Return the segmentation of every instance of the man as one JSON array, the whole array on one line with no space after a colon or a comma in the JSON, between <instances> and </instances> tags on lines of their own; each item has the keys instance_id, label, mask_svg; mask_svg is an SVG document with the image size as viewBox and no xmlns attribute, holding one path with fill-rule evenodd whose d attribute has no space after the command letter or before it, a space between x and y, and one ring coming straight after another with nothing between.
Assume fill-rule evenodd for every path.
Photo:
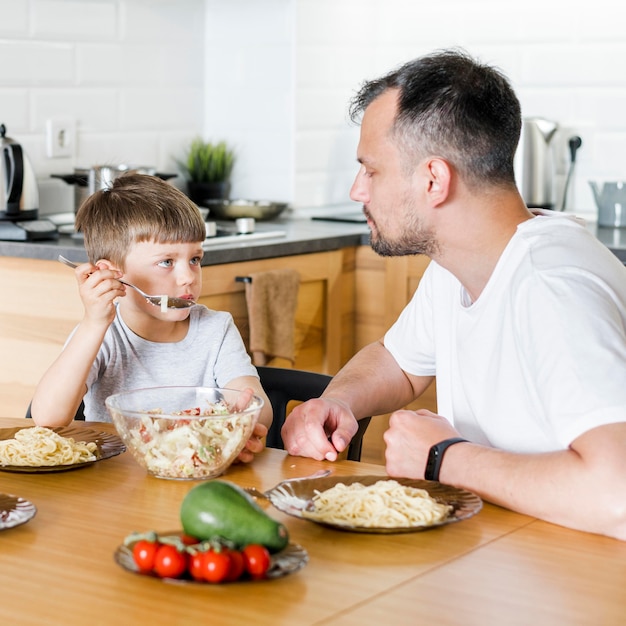
<instances>
[{"instance_id":1,"label":"man","mask_svg":"<svg viewBox=\"0 0 626 626\"><path fill-rule=\"evenodd\" d=\"M350 197L362 203L371 231L371 246L381 255L425 254L432 260L413 299L383 339L363 348L337 375L322 397L299 406L288 418L281 433L290 454L334 461L356 432L358 417L393 412L386 435L386 469L390 476L435 479L473 491L493 503L555 523L626 540L626 268L574 218L558 213L534 214L527 209L515 185L513 163L521 126L520 104L507 80L497 71L455 51L445 51L413 61L382 78L365 84L352 102L352 119L363 113L358 154L360 166ZM423 392L436 374L439 416L425 410L401 410Z\"/></svg>"}]
</instances>

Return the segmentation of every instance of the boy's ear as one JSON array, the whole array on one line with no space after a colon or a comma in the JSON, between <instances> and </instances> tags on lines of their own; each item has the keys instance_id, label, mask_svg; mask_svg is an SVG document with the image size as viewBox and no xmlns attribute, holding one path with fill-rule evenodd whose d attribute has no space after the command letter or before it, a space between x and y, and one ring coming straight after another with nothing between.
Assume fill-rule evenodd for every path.
<instances>
[{"instance_id":1,"label":"boy's ear","mask_svg":"<svg viewBox=\"0 0 626 626\"><path fill-rule=\"evenodd\" d=\"M116 266L116 265L107 259L100 259L94 264L100 269L107 269L117 271L121 271Z\"/></svg>"}]
</instances>

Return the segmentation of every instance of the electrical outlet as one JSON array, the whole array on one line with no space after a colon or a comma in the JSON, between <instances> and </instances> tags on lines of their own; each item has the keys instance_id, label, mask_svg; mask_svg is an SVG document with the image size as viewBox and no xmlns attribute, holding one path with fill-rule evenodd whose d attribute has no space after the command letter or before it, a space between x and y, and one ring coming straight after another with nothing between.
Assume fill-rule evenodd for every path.
<instances>
[{"instance_id":1,"label":"electrical outlet","mask_svg":"<svg viewBox=\"0 0 626 626\"><path fill-rule=\"evenodd\" d=\"M46 151L48 158L70 157L74 155L76 138L76 124L74 120L65 118L53 118L46 121Z\"/></svg>"}]
</instances>

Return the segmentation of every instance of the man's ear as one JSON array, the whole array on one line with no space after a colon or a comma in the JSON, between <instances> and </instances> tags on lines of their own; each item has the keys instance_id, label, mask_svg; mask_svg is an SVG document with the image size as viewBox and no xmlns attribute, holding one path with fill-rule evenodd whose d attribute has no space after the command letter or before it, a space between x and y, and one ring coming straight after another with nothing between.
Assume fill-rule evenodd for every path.
<instances>
[{"instance_id":1,"label":"man's ear","mask_svg":"<svg viewBox=\"0 0 626 626\"><path fill-rule=\"evenodd\" d=\"M447 161L438 157L433 157L426 164L429 180L428 195L433 206L438 206L445 202L450 194L452 175L451 167Z\"/></svg>"}]
</instances>

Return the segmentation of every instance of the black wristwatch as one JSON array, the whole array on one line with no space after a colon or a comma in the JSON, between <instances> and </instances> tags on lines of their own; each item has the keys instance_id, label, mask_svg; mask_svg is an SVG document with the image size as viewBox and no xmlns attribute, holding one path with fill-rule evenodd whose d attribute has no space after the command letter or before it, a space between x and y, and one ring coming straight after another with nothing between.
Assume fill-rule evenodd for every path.
<instances>
[{"instance_id":1,"label":"black wristwatch","mask_svg":"<svg viewBox=\"0 0 626 626\"><path fill-rule=\"evenodd\" d=\"M457 437L444 440L434 445L430 448L425 470L425 479L428 480L438 481L443 458L446 451L449 447L457 443L466 442L468 440L458 437Z\"/></svg>"}]
</instances>

